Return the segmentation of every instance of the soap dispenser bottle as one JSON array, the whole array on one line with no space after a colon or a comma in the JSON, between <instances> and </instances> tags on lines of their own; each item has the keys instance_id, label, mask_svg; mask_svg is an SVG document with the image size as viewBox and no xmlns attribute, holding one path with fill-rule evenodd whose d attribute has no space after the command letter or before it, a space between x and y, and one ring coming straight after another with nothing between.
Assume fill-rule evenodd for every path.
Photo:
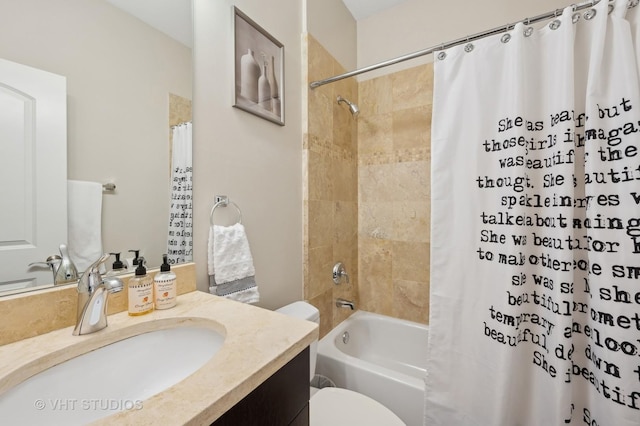
<instances>
[{"instance_id":1,"label":"soap dispenser bottle","mask_svg":"<svg viewBox=\"0 0 640 426\"><path fill-rule=\"evenodd\" d=\"M128 312L130 316L137 316L146 314L154 310L153 293L153 278L147 274L143 257L138 257L138 265L135 271L135 276L129 279L128 288Z\"/></svg>"},{"instance_id":2,"label":"soap dispenser bottle","mask_svg":"<svg viewBox=\"0 0 640 426\"><path fill-rule=\"evenodd\" d=\"M129 269L135 270L137 268L139 260L139 255L140 251L139 249L135 249L133 250L127 250L130 252L134 253L134 257L127 258L126 261Z\"/></svg>"},{"instance_id":3,"label":"soap dispenser bottle","mask_svg":"<svg viewBox=\"0 0 640 426\"><path fill-rule=\"evenodd\" d=\"M168 258L167 254L163 254L163 262L160 268L160 272L157 273L154 278L154 301L155 309L168 309L176 306L177 300L177 291L176 274L172 272L168 263Z\"/></svg>"},{"instance_id":4,"label":"soap dispenser bottle","mask_svg":"<svg viewBox=\"0 0 640 426\"><path fill-rule=\"evenodd\" d=\"M120 257L121 253L109 253L114 256L116 260L115 260L112 265L112 269L105 274L108 276L116 275L127 271L127 269L123 262L120 259Z\"/></svg>"}]
</instances>

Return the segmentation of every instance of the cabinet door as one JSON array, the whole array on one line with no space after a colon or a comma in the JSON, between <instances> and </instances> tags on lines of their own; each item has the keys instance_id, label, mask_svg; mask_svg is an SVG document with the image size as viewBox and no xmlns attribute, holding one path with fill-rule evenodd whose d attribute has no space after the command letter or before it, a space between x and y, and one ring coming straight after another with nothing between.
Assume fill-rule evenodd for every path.
<instances>
[{"instance_id":1,"label":"cabinet door","mask_svg":"<svg viewBox=\"0 0 640 426\"><path fill-rule=\"evenodd\" d=\"M67 241L67 179L66 92L66 78L58 75L5 60L0 59L0 173L0 197L3 207L0 212L0 291L53 283L53 275L49 269L30 270L27 265L32 262L44 262L49 255L59 254L58 246Z\"/></svg>"},{"instance_id":2,"label":"cabinet door","mask_svg":"<svg viewBox=\"0 0 640 426\"><path fill-rule=\"evenodd\" d=\"M308 406L310 394L309 380L309 348L307 348L270 377L212 424L212 426L280 426L290 425L295 426L309 426L309 413Z\"/></svg>"}]
</instances>

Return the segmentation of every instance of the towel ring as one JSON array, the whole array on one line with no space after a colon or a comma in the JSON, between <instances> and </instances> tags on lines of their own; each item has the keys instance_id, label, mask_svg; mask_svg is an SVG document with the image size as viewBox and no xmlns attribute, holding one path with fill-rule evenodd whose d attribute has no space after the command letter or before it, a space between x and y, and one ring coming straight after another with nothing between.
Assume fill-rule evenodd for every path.
<instances>
[{"instance_id":1,"label":"towel ring","mask_svg":"<svg viewBox=\"0 0 640 426\"><path fill-rule=\"evenodd\" d=\"M217 207L226 207L230 204L234 206L235 207L238 214L238 219L237 223L242 224L242 213L238 205L232 201L228 201L228 199L221 199L221 200L215 203L212 208L210 214L210 225L212 226L214 225L213 220L213 216L214 212Z\"/></svg>"}]
</instances>

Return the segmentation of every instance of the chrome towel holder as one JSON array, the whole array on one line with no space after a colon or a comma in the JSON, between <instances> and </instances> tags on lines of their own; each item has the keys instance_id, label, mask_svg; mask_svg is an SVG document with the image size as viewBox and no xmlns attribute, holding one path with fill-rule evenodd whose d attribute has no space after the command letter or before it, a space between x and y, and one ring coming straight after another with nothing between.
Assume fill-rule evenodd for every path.
<instances>
[{"instance_id":1,"label":"chrome towel holder","mask_svg":"<svg viewBox=\"0 0 640 426\"><path fill-rule=\"evenodd\" d=\"M214 197L215 203L212 208L210 212L210 225L212 226L214 225L213 220L213 214L217 207L226 207L230 204L234 206L238 214L238 218L237 223L242 224L242 212L237 204L229 200L228 196L222 195L218 195Z\"/></svg>"}]
</instances>

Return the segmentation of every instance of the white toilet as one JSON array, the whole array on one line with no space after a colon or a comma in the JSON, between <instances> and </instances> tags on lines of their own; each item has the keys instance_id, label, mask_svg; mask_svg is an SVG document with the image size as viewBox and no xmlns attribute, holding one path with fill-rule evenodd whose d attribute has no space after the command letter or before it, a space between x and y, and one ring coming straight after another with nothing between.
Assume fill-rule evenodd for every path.
<instances>
[{"instance_id":1,"label":"white toilet","mask_svg":"<svg viewBox=\"0 0 640 426\"><path fill-rule=\"evenodd\" d=\"M310 426L407 426L393 412L378 402L362 394L345 389L330 387L319 389L311 387L310 404ZM285 306L275 311L289 316L307 320L319 324L319 310L306 302L299 301ZM310 345L310 381L314 377L317 355L317 340Z\"/></svg>"}]
</instances>

